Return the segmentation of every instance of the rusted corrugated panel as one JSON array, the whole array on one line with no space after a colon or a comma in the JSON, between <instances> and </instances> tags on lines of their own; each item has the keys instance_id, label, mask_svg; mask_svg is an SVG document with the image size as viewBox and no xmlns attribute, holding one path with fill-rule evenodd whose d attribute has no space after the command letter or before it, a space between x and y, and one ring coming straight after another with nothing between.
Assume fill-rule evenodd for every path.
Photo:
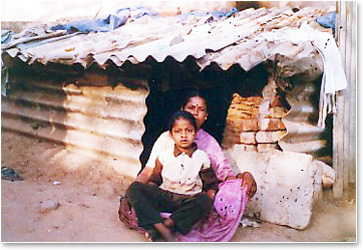
<instances>
[{"instance_id":1,"label":"rusted corrugated panel","mask_svg":"<svg viewBox=\"0 0 363 250\"><path fill-rule=\"evenodd\" d=\"M151 18L147 16L133 22L128 22L123 26L113 31L105 33L94 33L73 35L62 38L58 37L49 43L45 40L35 41L28 43L17 44L6 50L13 57L17 56L28 63L38 61L44 64L51 62L70 64L81 63L85 68L95 61L102 66L110 59L119 67L126 61L134 63L144 62L149 56L160 62L164 61L167 57L171 57L180 62L191 56L198 60L201 70L213 62L217 62L225 70L234 64L240 64L244 69L248 70L257 64L262 62L280 51L275 51L276 46L271 43L259 38L259 34L285 27L296 29L304 22L317 29L331 31L320 27L314 19L327 13L328 9L314 9L307 7L295 13L289 6L284 8L258 9L248 9L240 12L224 20L210 22L210 16L200 17L192 16L184 20L178 17L169 17ZM286 43L285 50L295 50L295 45ZM298 50L291 55L299 54Z\"/></svg>"},{"instance_id":2,"label":"rusted corrugated panel","mask_svg":"<svg viewBox=\"0 0 363 250\"><path fill-rule=\"evenodd\" d=\"M121 85L115 87L107 86L95 86L91 84L87 86L77 86L73 84L63 85L47 82L27 82L21 89L17 89L8 96L2 98L2 128L53 141L65 144L69 148L73 150L80 150L94 155L110 157L115 159L114 167L118 167L120 172L128 176L134 177L141 168L139 157L143 149L141 138L145 130L143 119L147 111L145 100L148 94L148 90L141 88L134 90L129 89Z\"/></svg>"},{"instance_id":3,"label":"rusted corrugated panel","mask_svg":"<svg viewBox=\"0 0 363 250\"><path fill-rule=\"evenodd\" d=\"M315 118L318 111L318 107L312 103L312 97L319 89L313 83L305 82L303 84L295 87L285 98L292 107L282 120L288 133L278 142L283 151L288 151L311 154L317 157L316 153L324 149L327 145L327 140L321 136L325 131L325 129L318 126Z\"/></svg>"}]
</instances>

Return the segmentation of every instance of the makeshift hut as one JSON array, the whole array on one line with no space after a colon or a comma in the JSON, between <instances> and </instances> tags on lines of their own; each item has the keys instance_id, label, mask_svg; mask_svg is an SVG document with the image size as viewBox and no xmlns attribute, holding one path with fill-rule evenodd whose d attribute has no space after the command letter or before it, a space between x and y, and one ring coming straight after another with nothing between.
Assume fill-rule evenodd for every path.
<instances>
[{"instance_id":1,"label":"makeshift hut","mask_svg":"<svg viewBox=\"0 0 363 250\"><path fill-rule=\"evenodd\" d=\"M148 156L150 146L165 127L169 115L179 107L179 99L186 88L197 87L208 94L210 105L210 115L205 127L223 146L235 166L253 172L260 188L251 204L251 210L261 212L262 219L300 229L307 226L311 213L311 205L323 183L331 186L336 176L332 167L332 119L327 110L336 106L331 101L335 92L345 88L344 83L332 87L326 83L326 51L336 49L332 28L325 28L316 20L336 10L329 8L279 8L275 7L202 13L197 12L165 17L140 9L124 9L104 20L92 20L88 22L78 22L50 27L46 25L38 26L24 31L21 36L8 33L8 41L2 44L3 75L2 90L2 128L35 137L55 141L66 145L68 149L90 154L111 161L110 165L122 174L134 178L141 169ZM273 206L284 208L274 213L266 213ZM279 189L272 194L270 188L280 185ZM334 93L324 91L333 88Z\"/></svg>"}]
</instances>

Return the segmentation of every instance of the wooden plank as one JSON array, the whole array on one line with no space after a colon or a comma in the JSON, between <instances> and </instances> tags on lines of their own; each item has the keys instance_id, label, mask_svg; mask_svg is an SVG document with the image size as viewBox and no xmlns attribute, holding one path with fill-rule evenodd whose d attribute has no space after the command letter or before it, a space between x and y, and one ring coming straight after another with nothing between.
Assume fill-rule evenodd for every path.
<instances>
[{"instance_id":1,"label":"wooden plank","mask_svg":"<svg viewBox=\"0 0 363 250\"><path fill-rule=\"evenodd\" d=\"M336 173L336 182L333 187L333 195L335 199L341 199L343 196L343 171L343 160L344 136L344 121L343 117L344 109L344 91L339 91L336 95L336 99L337 111L333 117L333 167ZM345 12L345 4L340 1L337 4L338 8L337 13L337 27L336 32L338 45L342 58L343 68L345 65L345 39L344 35L345 29L345 22L344 18Z\"/></svg>"},{"instance_id":2,"label":"wooden plank","mask_svg":"<svg viewBox=\"0 0 363 250\"><path fill-rule=\"evenodd\" d=\"M351 29L352 33L351 46L351 71L350 76L351 74L351 87L350 104L350 108L351 119L349 124L351 133L350 134L350 143L351 161L349 175L349 182L356 184L356 126L357 122L356 121L357 117L356 114L357 110L356 101L357 94L356 89L356 76L357 72L356 68L357 62L356 40L357 28L356 24L357 18L356 7L357 9L357 4L354 0L352 3L352 19L351 17L352 24Z\"/></svg>"},{"instance_id":3,"label":"wooden plank","mask_svg":"<svg viewBox=\"0 0 363 250\"><path fill-rule=\"evenodd\" d=\"M351 37L351 3L352 2L348 1L344 3L345 5L345 24L346 28L344 34L342 34L345 38L345 57L344 55L345 65L344 69L345 71L348 85L345 92L344 115L344 137L343 158L343 190L349 190L349 180L350 158L350 125L349 127L351 115L350 110L351 86L352 85L351 80Z\"/></svg>"},{"instance_id":4,"label":"wooden plank","mask_svg":"<svg viewBox=\"0 0 363 250\"><path fill-rule=\"evenodd\" d=\"M340 23L338 31L339 39L339 47L340 53L342 57L342 65L344 69L346 65L345 61L346 49L346 37L345 35L347 31L346 22L346 2L344 2L340 1L340 10L338 14L340 17Z\"/></svg>"},{"instance_id":5,"label":"wooden plank","mask_svg":"<svg viewBox=\"0 0 363 250\"><path fill-rule=\"evenodd\" d=\"M343 155L344 135L343 130L344 132L343 121L343 111L340 109L344 108L344 96L343 91L339 91L336 95L337 112L334 114L333 135L333 167L336 173L336 181L333 187L333 192L334 198L339 199L343 198L343 175L344 171L343 166Z\"/></svg>"}]
</instances>

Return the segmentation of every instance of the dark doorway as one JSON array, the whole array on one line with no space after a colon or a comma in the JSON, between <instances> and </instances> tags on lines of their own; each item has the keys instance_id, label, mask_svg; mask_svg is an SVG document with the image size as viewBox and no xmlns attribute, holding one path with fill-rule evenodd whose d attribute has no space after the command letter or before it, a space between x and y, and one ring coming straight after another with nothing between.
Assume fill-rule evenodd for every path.
<instances>
[{"instance_id":1,"label":"dark doorway","mask_svg":"<svg viewBox=\"0 0 363 250\"><path fill-rule=\"evenodd\" d=\"M268 73L266 69L266 65L261 64L252 69L247 73L239 66L235 65L226 71L221 70L215 63L202 71L199 71L199 67L195 64L195 60L190 58L181 63L177 62L169 57L164 63L152 63L152 74L148 81L150 90L150 93L146 101L148 111L144 119L145 128L145 132L142 138L144 149L140 157L143 169L147 161L154 143L160 134L167 130L168 119L175 111L180 110L181 104L186 91L192 88L196 88L207 98L209 115L207 120L202 127L209 133L220 143L222 142L228 109L234 93L238 93L243 96L252 96L261 95L263 87L267 84Z\"/></svg>"}]
</instances>

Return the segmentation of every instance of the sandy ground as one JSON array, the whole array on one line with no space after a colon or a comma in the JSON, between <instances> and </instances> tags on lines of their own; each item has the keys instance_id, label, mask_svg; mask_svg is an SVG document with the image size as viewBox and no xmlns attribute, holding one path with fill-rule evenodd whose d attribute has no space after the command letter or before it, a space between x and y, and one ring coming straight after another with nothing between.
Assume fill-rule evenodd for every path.
<instances>
[{"instance_id":1,"label":"sandy ground","mask_svg":"<svg viewBox=\"0 0 363 250\"><path fill-rule=\"evenodd\" d=\"M146 238L142 235L125 227L119 220L117 214L119 196L131 182L114 172L111 166L96 159L68 152L63 146L18 135L2 130L1 141L1 164L15 169L25 179L21 181L1 180L1 242L147 242ZM322 199L315 205L309 226L304 230L297 230L264 222L261 223L259 228L239 228L232 240L234 242L356 242L356 204L354 196L346 199L342 202L333 202ZM58 208L45 212L40 212L40 207L48 201L56 201L60 204Z\"/></svg>"}]
</instances>

